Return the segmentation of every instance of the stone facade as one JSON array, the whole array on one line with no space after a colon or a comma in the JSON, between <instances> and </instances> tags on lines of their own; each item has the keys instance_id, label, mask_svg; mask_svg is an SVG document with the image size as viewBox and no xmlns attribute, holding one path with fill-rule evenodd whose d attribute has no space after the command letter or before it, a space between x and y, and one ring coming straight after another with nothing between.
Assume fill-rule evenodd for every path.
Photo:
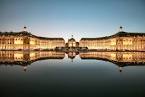
<instances>
[{"instance_id":1,"label":"stone facade","mask_svg":"<svg viewBox=\"0 0 145 97\"><path fill-rule=\"evenodd\" d=\"M76 48L74 47L79 47L79 43L77 42L76 41L74 38L70 38L72 39L68 39L68 43L66 43L66 47L74 48L72 47Z\"/></svg>"},{"instance_id":2,"label":"stone facade","mask_svg":"<svg viewBox=\"0 0 145 97\"><path fill-rule=\"evenodd\" d=\"M65 47L65 42L63 38L51 38L41 37L33 35L32 34L25 31L21 31L23 32L13 33L15 32L10 32L0 33L0 50L51 50L56 48L57 47Z\"/></svg>"},{"instance_id":3,"label":"stone facade","mask_svg":"<svg viewBox=\"0 0 145 97\"><path fill-rule=\"evenodd\" d=\"M10 32L6 32L4 33L0 32L0 50L53 50L57 48L88 48L88 50L108 51L145 51L145 33L133 33L125 32L121 31L113 35L104 37L96 38L83 38L78 42L76 42L74 38L69 39L68 41L69 42L65 44L65 40L62 38L49 38L36 36L26 31L21 31L23 32L16 32L18 33Z\"/></svg>"},{"instance_id":4,"label":"stone facade","mask_svg":"<svg viewBox=\"0 0 145 97\"><path fill-rule=\"evenodd\" d=\"M103 50L108 51L145 51L145 33L131 33L125 32L121 31L123 32L119 32L111 36L109 36L98 38L82 38L79 43L79 46L82 47L86 47L90 50L101 50L105 51Z\"/></svg>"}]
</instances>

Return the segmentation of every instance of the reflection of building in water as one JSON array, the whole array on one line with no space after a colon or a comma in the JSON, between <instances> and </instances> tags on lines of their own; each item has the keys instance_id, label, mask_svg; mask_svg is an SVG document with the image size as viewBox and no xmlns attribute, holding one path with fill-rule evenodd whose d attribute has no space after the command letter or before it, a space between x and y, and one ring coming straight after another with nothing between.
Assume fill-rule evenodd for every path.
<instances>
[{"instance_id":1,"label":"reflection of building in water","mask_svg":"<svg viewBox=\"0 0 145 97\"><path fill-rule=\"evenodd\" d=\"M80 57L83 59L100 59L98 58L102 59L106 59L111 61L120 62L145 62L145 52L97 52L93 51L95 52L83 52L85 53L81 52L80 55Z\"/></svg>"},{"instance_id":2,"label":"reflection of building in water","mask_svg":"<svg viewBox=\"0 0 145 97\"><path fill-rule=\"evenodd\" d=\"M82 60L83 59L93 59L107 61L111 62L119 66L119 70L122 71L122 67L126 66L130 66L134 65L138 66L141 65L145 65L145 52L98 52L92 51L94 52L88 51L90 52L67 52L69 58L73 60L75 57L75 56L79 54ZM63 59L65 56L65 52L55 51L0 51L0 65L20 65L24 67L24 71L26 71L27 67L27 65L29 65L34 62L38 60L53 59Z\"/></svg>"},{"instance_id":3,"label":"reflection of building in water","mask_svg":"<svg viewBox=\"0 0 145 97\"><path fill-rule=\"evenodd\" d=\"M0 51L0 62L4 62L7 61L11 62L16 61L30 61L43 58L58 59L63 59L65 55L65 53L64 52L52 51L34 51L28 52L30 51L24 52L26 51Z\"/></svg>"},{"instance_id":4,"label":"reflection of building in water","mask_svg":"<svg viewBox=\"0 0 145 97\"><path fill-rule=\"evenodd\" d=\"M120 71L122 71L122 68L121 67L125 66L140 65L145 65L145 52L97 52L93 51L95 52L83 52L85 53L81 52L80 55L81 59L93 59L100 60L109 61L119 66Z\"/></svg>"},{"instance_id":5,"label":"reflection of building in water","mask_svg":"<svg viewBox=\"0 0 145 97\"><path fill-rule=\"evenodd\" d=\"M77 56L76 55L80 54L77 52L67 52L68 56L68 59L69 57L72 61L73 63L73 59Z\"/></svg>"},{"instance_id":6,"label":"reflection of building in water","mask_svg":"<svg viewBox=\"0 0 145 97\"><path fill-rule=\"evenodd\" d=\"M57 47L65 47L65 42L63 38L51 38L41 37L33 35L32 34L27 32L26 29L26 27L24 27L24 31L16 33L12 32L6 32L4 33L0 32L0 50L27 50L27 49L32 50L36 50L36 49L38 50L49 49L47 50L51 49L55 49Z\"/></svg>"},{"instance_id":7,"label":"reflection of building in water","mask_svg":"<svg viewBox=\"0 0 145 97\"><path fill-rule=\"evenodd\" d=\"M38 61L36 60L49 59L63 59L65 57L65 53L64 52L52 51L0 51L0 64L11 65L20 65L24 66L24 70L28 69L27 68L27 65L29 65L33 62Z\"/></svg>"},{"instance_id":8,"label":"reflection of building in water","mask_svg":"<svg viewBox=\"0 0 145 97\"><path fill-rule=\"evenodd\" d=\"M79 43L79 46L82 47L88 47L88 49L95 50L106 50L121 51L145 51L145 33L131 33L122 31L122 27L120 27L121 30L117 33L111 36L102 37L98 38L82 38Z\"/></svg>"}]
</instances>

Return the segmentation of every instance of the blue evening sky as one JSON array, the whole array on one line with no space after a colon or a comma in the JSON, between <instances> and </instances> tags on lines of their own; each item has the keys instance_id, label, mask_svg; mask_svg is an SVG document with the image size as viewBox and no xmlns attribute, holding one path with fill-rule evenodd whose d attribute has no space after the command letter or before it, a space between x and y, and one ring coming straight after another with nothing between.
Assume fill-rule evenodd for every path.
<instances>
[{"instance_id":1,"label":"blue evening sky","mask_svg":"<svg viewBox=\"0 0 145 97\"><path fill-rule=\"evenodd\" d=\"M63 37L66 39L70 38L73 33L75 39L77 39L78 40L83 37L99 37L104 36L111 35L117 32L118 28L121 24L123 26L125 31L136 32L145 32L145 0L0 0L0 31L22 31L23 26L27 25L29 31L33 34L41 36L50 37Z\"/></svg>"}]
</instances>

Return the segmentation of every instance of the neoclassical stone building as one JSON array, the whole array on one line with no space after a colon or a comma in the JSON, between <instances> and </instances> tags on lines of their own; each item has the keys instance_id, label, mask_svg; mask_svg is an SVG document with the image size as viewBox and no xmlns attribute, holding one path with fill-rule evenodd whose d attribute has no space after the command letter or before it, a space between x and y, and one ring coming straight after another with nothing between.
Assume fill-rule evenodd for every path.
<instances>
[{"instance_id":1,"label":"neoclassical stone building","mask_svg":"<svg viewBox=\"0 0 145 97\"><path fill-rule=\"evenodd\" d=\"M101 50L105 51L103 50L108 51L145 51L145 33L133 33L121 31L113 35L104 37L96 38L82 38L79 42L79 46L82 47L86 47L90 50Z\"/></svg>"},{"instance_id":2,"label":"neoclassical stone building","mask_svg":"<svg viewBox=\"0 0 145 97\"><path fill-rule=\"evenodd\" d=\"M56 48L57 47L65 47L65 42L63 38L52 38L40 37L32 34L26 31L21 31L23 32L0 32L0 50L51 50Z\"/></svg>"},{"instance_id":3,"label":"neoclassical stone building","mask_svg":"<svg viewBox=\"0 0 145 97\"><path fill-rule=\"evenodd\" d=\"M66 43L66 47L73 48L79 47L79 42L76 41L73 37L73 36L72 34L72 38L68 39L68 42Z\"/></svg>"},{"instance_id":4,"label":"neoclassical stone building","mask_svg":"<svg viewBox=\"0 0 145 97\"><path fill-rule=\"evenodd\" d=\"M135 33L125 32L121 30L117 33L113 35L104 37L94 38L83 38L78 42L76 42L72 35L72 38L68 40L68 43L65 43L65 40L62 38L50 38L37 36L30 33L25 30L26 27L24 27L24 31L18 32L0 32L0 50L55 50L56 48L60 48L58 49L63 50L67 48L73 48L73 51L77 51L81 50L81 52L84 48L88 48L88 50L107 51L145 51L145 33ZM121 27L120 27L121 29L123 28Z\"/></svg>"}]
</instances>

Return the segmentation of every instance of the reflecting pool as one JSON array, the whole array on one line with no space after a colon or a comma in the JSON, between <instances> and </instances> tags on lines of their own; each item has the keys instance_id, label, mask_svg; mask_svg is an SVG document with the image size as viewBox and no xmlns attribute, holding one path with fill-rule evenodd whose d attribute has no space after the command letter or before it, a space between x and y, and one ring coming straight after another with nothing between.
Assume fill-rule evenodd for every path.
<instances>
[{"instance_id":1,"label":"reflecting pool","mask_svg":"<svg viewBox=\"0 0 145 97\"><path fill-rule=\"evenodd\" d=\"M0 92L0 97L109 97L145 97L145 52L97 52L93 51L83 52L66 52L68 53L57 51L0 51L0 88L1 94Z\"/></svg>"}]
</instances>

